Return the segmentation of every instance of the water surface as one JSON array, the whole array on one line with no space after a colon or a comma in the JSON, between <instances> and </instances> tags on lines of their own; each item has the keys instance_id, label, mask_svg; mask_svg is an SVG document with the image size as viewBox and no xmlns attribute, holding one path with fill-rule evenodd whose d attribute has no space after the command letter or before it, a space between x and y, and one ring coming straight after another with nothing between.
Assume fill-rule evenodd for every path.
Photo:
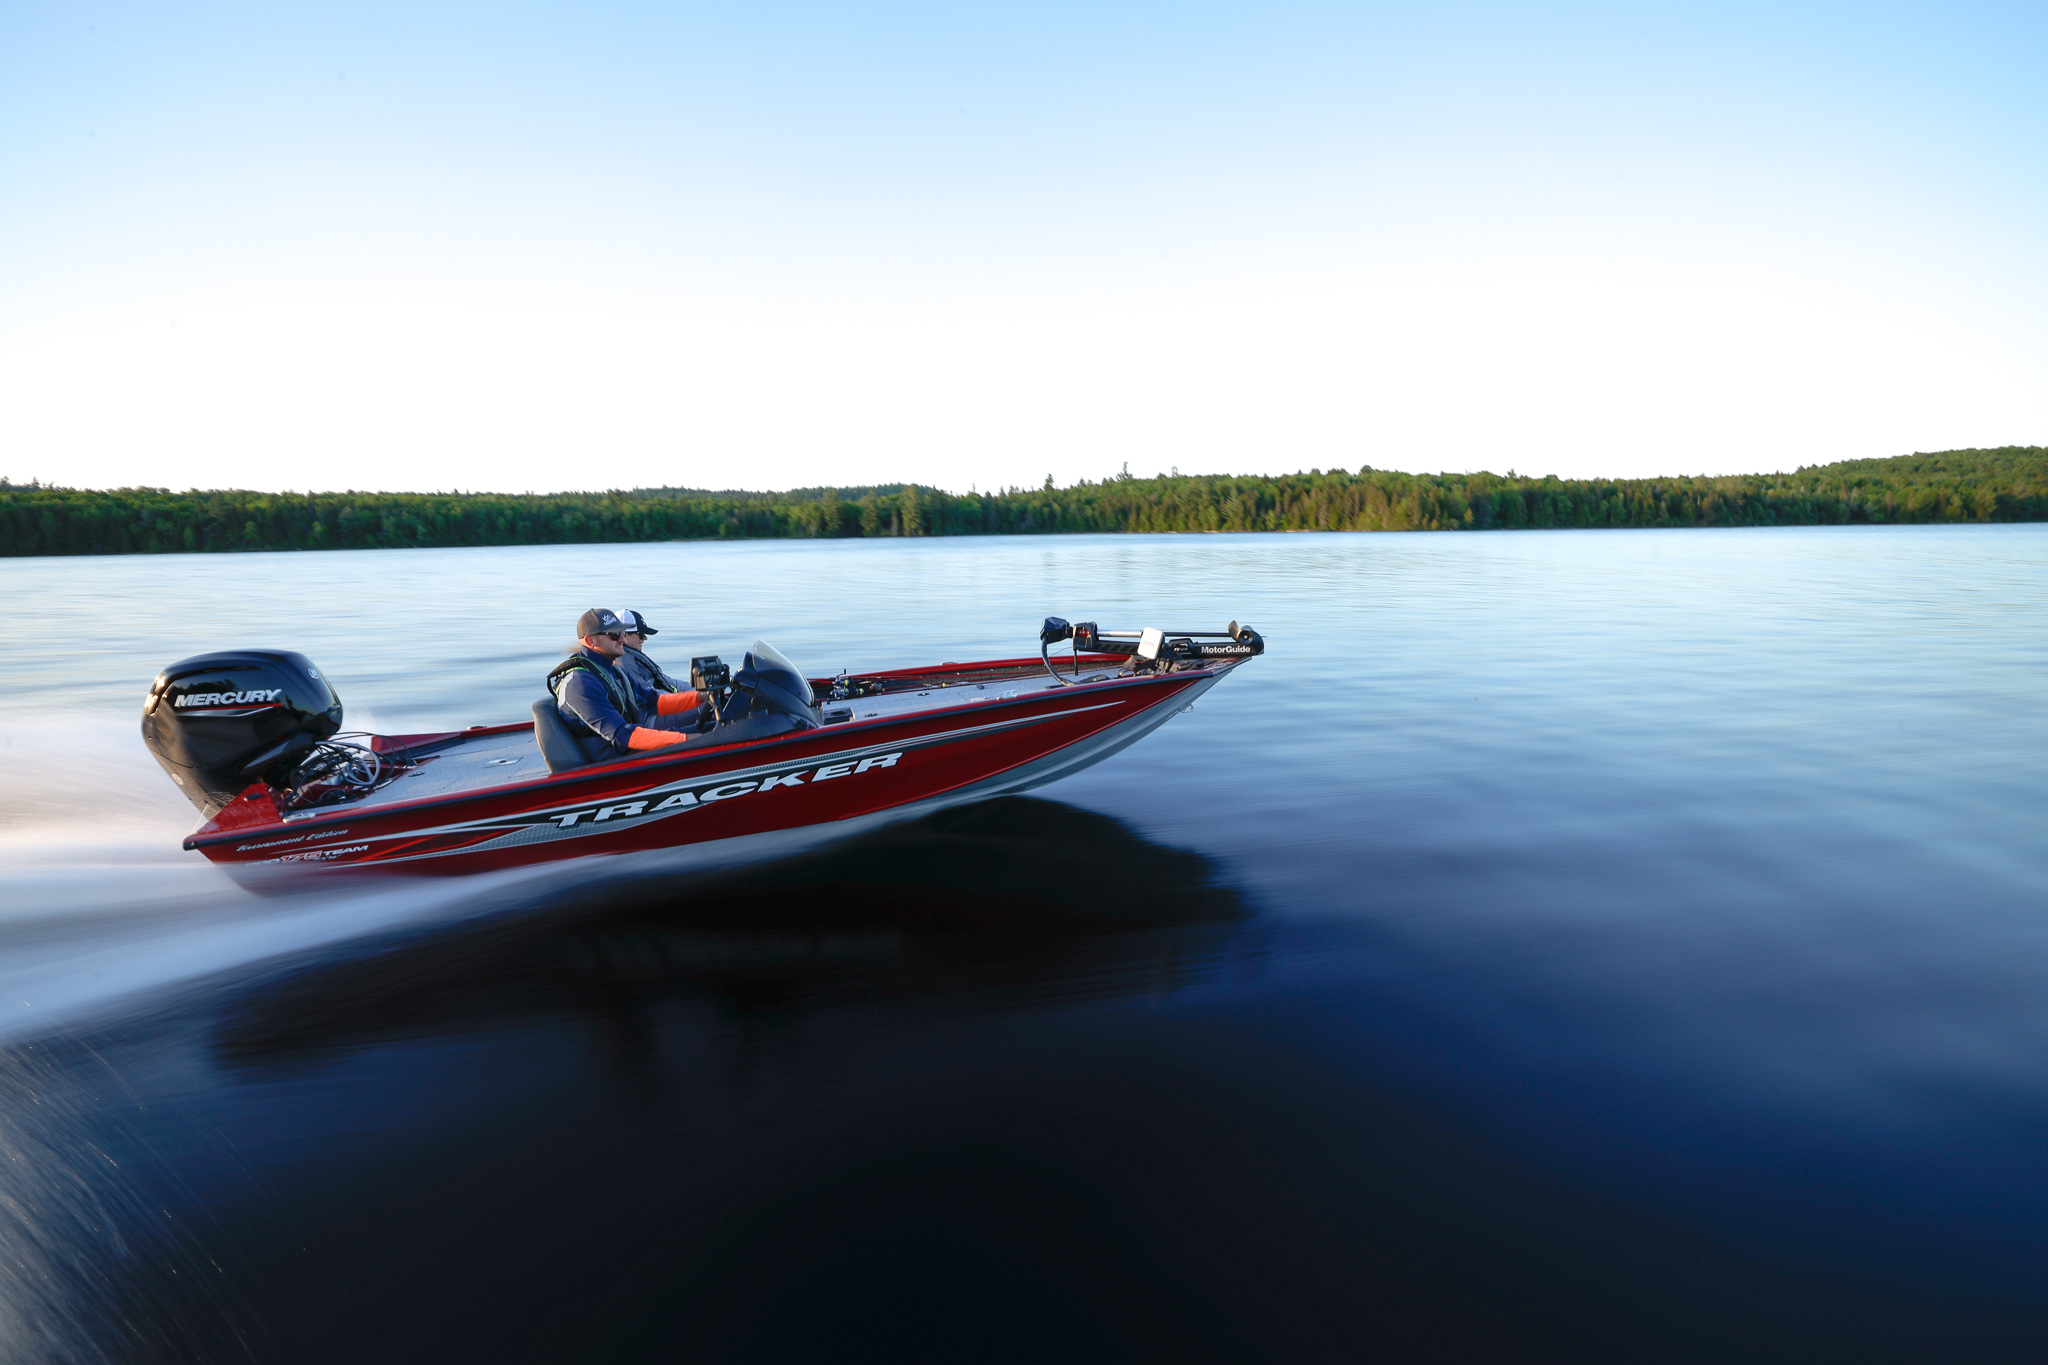
<instances>
[{"instance_id":1,"label":"water surface","mask_svg":"<svg viewBox=\"0 0 2048 1365\"><path fill-rule=\"evenodd\" d=\"M2047 527L1996 526L1450 535L1117 537L667 545L8 561L0 681L0 1065L0 1184L0 1343L25 1359L1403 1359L2039 1358L2048 1345L2048 912ZM1154 737L1077 779L806 858L682 884L601 861L468 881L334 886L258 901L176 848L196 819L137 739L139 695L162 664L212 647L299 648L335 679L354 723L397 732L519 719L584 606L638 606L670 664L766 637L815 672L1027 653L1047 612L1116 626L1259 627L1271 649Z\"/></svg>"}]
</instances>

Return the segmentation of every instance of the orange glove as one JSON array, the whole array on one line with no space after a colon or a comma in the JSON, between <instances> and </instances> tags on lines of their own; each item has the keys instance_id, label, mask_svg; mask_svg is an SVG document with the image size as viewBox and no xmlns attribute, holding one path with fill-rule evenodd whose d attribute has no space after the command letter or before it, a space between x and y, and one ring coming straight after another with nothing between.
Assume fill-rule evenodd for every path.
<instances>
[{"instance_id":1,"label":"orange glove","mask_svg":"<svg viewBox=\"0 0 2048 1365\"><path fill-rule=\"evenodd\" d=\"M675 715L693 711L701 705L702 699L700 692L693 689L678 692L657 694L657 714L661 716Z\"/></svg>"},{"instance_id":2,"label":"orange glove","mask_svg":"<svg viewBox=\"0 0 2048 1365\"><path fill-rule=\"evenodd\" d=\"M627 741L630 750L652 750L685 743L689 737L685 734L656 730L643 726L635 726Z\"/></svg>"}]
</instances>

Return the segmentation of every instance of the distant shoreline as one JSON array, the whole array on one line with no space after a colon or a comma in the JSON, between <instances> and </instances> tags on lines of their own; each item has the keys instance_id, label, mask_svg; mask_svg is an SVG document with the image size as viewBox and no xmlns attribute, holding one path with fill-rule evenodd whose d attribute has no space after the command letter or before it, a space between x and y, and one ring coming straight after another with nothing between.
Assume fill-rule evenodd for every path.
<instances>
[{"instance_id":1,"label":"distant shoreline","mask_svg":"<svg viewBox=\"0 0 2048 1365\"><path fill-rule=\"evenodd\" d=\"M1162 476L958 495L910 484L761 493L666 489L550 494L340 492L300 495L231 490L173 492L163 488L87 490L0 481L0 557L728 540L1091 533L1483 530L2048 521L2048 447L2008 447L1931 453L1805 467L1788 474L1575 481L1489 473L1416 475L1369 468L1264 476Z\"/></svg>"}]
</instances>

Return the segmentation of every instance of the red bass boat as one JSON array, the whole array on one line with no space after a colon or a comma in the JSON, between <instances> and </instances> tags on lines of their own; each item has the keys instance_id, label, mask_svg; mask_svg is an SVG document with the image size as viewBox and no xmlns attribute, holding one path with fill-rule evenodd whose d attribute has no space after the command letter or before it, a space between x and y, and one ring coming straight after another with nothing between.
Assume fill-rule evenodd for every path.
<instances>
[{"instance_id":1,"label":"red bass boat","mask_svg":"<svg viewBox=\"0 0 2048 1365\"><path fill-rule=\"evenodd\" d=\"M715 846L724 852L783 851L951 805L1037 788L1103 760L1159 727L1265 645L1257 632L1233 622L1224 632L1106 631L1049 617L1038 656L811 679L762 641L732 671L713 656L692 660L692 683L709 697L702 732L683 745L625 758L570 731L551 698L534 702L532 722L398 736L341 734L342 703L306 657L281 650L225 650L180 661L156 677L143 711L142 734L160 763L208 819L183 845L222 865L297 864L455 875L587 855ZM1073 656L1053 660L1049 646L1068 640Z\"/></svg>"}]
</instances>

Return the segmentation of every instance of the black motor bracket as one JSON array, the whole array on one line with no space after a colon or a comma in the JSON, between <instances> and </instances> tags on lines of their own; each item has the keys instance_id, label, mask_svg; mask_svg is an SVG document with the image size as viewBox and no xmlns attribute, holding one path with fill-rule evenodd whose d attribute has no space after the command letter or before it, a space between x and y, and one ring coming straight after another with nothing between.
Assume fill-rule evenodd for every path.
<instances>
[{"instance_id":1,"label":"black motor bracket","mask_svg":"<svg viewBox=\"0 0 2048 1365\"><path fill-rule=\"evenodd\" d=\"M1052 676L1063 684L1075 680L1058 674L1050 663L1049 648L1053 643L1071 639L1075 653L1075 675L1080 674L1080 653L1119 655L1136 660L1134 667L1145 668L1166 664L1198 665L1208 661L1251 658L1263 654L1264 640L1256 631L1233 620L1224 631L1102 631L1095 622L1070 623L1059 617L1046 617L1041 629L1041 657Z\"/></svg>"},{"instance_id":2,"label":"black motor bracket","mask_svg":"<svg viewBox=\"0 0 2048 1365\"><path fill-rule=\"evenodd\" d=\"M1255 631L1232 622L1226 631L1102 631L1093 623L1078 623L1071 628L1077 648L1085 652L1134 656L1148 660L1163 659L1178 661L1249 658L1263 653L1263 638Z\"/></svg>"}]
</instances>

